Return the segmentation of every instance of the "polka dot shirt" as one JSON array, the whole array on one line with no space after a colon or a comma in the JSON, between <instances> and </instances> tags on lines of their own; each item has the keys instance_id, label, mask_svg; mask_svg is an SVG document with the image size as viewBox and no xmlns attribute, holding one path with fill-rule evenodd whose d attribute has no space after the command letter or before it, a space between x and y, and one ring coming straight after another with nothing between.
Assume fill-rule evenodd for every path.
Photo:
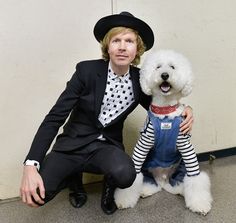
<instances>
[{"instance_id":1,"label":"polka dot shirt","mask_svg":"<svg viewBox=\"0 0 236 223\"><path fill-rule=\"evenodd\" d=\"M131 78L129 71L125 75L121 76L117 76L112 70L110 65L109 63L108 72L108 76L107 81L106 88L99 116L99 121L105 126L108 124L117 117L123 112L134 102L134 98L132 85Z\"/></svg>"}]
</instances>

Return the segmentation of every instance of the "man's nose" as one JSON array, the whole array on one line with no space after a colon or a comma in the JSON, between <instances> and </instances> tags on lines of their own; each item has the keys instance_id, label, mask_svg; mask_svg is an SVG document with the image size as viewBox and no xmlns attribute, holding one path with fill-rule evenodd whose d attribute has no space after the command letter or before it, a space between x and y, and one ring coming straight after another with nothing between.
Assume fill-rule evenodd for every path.
<instances>
[{"instance_id":1,"label":"man's nose","mask_svg":"<svg viewBox=\"0 0 236 223\"><path fill-rule=\"evenodd\" d=\"M126 45L125 41L121 41L119 47L120 50L125 50L126 49Z\"/></svg>"}]
</instances>

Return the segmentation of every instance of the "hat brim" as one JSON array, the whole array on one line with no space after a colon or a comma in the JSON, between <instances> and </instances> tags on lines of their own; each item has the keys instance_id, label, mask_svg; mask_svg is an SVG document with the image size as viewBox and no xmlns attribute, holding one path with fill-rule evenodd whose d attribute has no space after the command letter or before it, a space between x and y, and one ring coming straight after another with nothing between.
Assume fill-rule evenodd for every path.
<instances>
[{"instance_id":1,"label":"hat brim","mask_svg":"<svg viewBox=\"0 0 236 223\"><path fill-rule=\"evenodd\" d=\"M142 39L146 47L146 51L153 47L154 41L154 35L152 29L143 21L135 17L131 16L124 15L118 14L114 14L116 15L112 15L101 18L96 24L94 28L94 33L95 37L99 42L102 41L107 32L111 29L115 27L125 27L130 28L137 31L139 35Z\"/></svg>"}]
</instances>

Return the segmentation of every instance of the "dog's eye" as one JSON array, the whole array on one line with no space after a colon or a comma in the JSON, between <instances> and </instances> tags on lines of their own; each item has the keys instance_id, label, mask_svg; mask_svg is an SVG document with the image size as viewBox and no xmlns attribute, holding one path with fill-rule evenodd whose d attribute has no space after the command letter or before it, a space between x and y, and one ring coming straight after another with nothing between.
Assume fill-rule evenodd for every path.
<instances>
[{"instance_id":1,"label":"dog's eye","mask_svg":"<svg viewBox=\"0 0 236 223\"><path fill-rule=\"evenodd\" d=\"M157 69L161 68L161 65L159 65L155 68Z\"/></svg>"},{"instance_id":2,"label":"dog's eye","mask_svg":"<svg viewBox=\"0 0 236 223\"><path fill-rule=\"evenodd\" d=\"M173 69L174 69L176 68L172 65L169 66Z\"/></svg>"}]
</instances>

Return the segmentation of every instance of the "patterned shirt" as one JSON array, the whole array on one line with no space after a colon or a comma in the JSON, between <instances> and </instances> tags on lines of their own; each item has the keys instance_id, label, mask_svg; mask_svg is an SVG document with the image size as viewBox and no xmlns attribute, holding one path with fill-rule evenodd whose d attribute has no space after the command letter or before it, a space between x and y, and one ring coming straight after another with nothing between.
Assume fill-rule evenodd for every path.
<instances>
[{"instance_id":1,"label":"patterned shirt","mask_svg":"<svg viewBox=\"0 0 236 223\"><path fill-rule=\"evenodd\" d=\"M129 107L134 101L134 97L131 78L129 71L124 75L123 76L119 76L114 73L111 67L110 63L109 62L108 74L107 83L105 92L100 112L98 119L102 123L104 127L117 117Z\"/></svg>"}]
</instances>

